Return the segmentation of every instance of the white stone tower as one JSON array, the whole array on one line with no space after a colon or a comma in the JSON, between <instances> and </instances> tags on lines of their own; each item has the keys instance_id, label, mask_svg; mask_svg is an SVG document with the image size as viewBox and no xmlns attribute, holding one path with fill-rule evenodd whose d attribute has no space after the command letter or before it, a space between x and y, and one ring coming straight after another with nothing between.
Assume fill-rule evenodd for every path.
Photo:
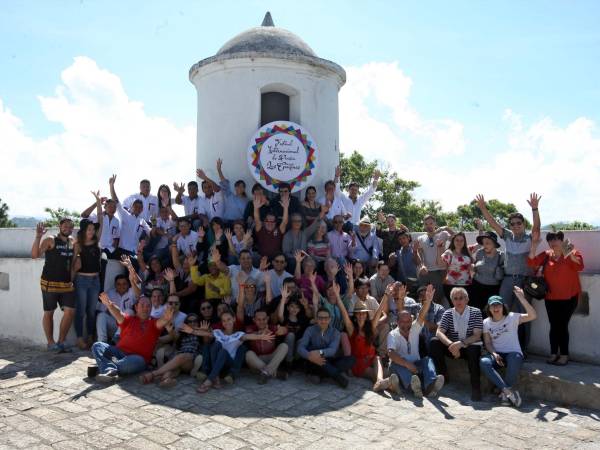
<instances>
[{"instance_id":1,"label":"white stone tower","mask_svg":"<svg viewBox=\"0 0 600 450\"><path fill-rule=\"evenodd\" d=\"M215 162L218 157L224 159L224 171L232 183L238 179L244 179L249 189L255 181L248 166L246 155L251 138L262 125L277 120L285 120L297 123L310 132L318 148L315 174L310 183L322 191L324 181L333 178L334 170L339 160L338 138L339 130L338 92L345 82L346 77L344 69L331 61L319 58L305 42L293 33L275 26L268 11L261 26L244 31L224 44L214 56L204 59L192 66L189 72L189 78L196 88L198 96L197 143L197 166L204 169L211 175L216 175Z\"/></svg>"}]
</instances>

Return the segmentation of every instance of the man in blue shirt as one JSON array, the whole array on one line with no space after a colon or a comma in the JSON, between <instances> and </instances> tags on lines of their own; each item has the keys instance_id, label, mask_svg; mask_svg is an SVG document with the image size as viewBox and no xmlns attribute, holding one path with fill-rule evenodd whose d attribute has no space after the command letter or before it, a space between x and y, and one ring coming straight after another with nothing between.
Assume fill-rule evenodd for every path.
<instances>
[{"instance_id":1,"label":"man in blue shirt","mask_svg":"<svg viewBox=\"0 0 600 450\"><path fill-rule=\"evenodd\" d=\"M311 382L319 383L322 377L328 376L334 379L338 385L345 389L348 385L349 381L343 374L343 372L350 370L356 359L352 356L346 356L336 357L339 348L341 333L336 329L330 326L331 317L329 311L324 308L319 308L316 315L317 323L307 328L302 338L298 344L298 354L303 358L307 360L306 365L307 374Z\"/></svg>"}]
</instances>

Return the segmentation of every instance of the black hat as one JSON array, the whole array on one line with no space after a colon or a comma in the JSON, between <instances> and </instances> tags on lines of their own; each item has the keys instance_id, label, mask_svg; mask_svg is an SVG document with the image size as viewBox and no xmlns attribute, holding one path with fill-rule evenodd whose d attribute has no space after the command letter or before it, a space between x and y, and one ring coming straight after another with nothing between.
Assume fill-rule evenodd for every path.
<instances>
[{"instance_id":1,"label":"black hat","mask_svg":"<svg viewBox=\"0 0 600 450\"><path fill-rule=\"evenodd\" d=\"M479 245L483 245L483 239L486 238L491 239L494 243L496 248L497 248L501 247L499 246L497 234L491 231L487 231L482 234L478 236L477 236L476 240Z\"/></svg>"}]
</instances>

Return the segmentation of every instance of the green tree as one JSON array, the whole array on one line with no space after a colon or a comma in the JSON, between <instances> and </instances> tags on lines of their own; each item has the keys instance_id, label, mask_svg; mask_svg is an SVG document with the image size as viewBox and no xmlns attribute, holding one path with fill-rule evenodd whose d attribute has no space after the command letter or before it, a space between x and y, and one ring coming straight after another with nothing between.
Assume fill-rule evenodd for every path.
<instances>
[{"instance_id":1,"label":"green tree","mask_svg":"<svg viewBox=\"0 0 600 450\"><path fill-rule=\"evenodd\" d=\"M458 206L456 211L457 219L457 225L460 229L472 231L476 229L474 222L475 218L483 219L482 213L478 207L475 200L473 200L467 205L462 205ZM487 200L487 206L490 213L499 224L506 227L509 214L513 213L518 211L515 205L511 203L504 203L496 199ZM527 227L529 223L526 219Z\"/></svg>"},{"instance_id":2,"label":"green tree","mask_svg":"<svg viewBox=\"0 0 600 450\"><path fill-rule=\"evenodd\" d=\"M16 225L10 220L8 215L9 207L9 206L0 199L0 228L9 228L16 227Z\"/></svg>"},{"instance_id":3,"label":"green tree","mask_svg":"<svg viewBox=\"0 0 600 450\"><path fill-rule=\"evenodd\" d=\"M61 207L61 208L54 209L47 207L43 210L50 215L50 219L46 220L45 224L50 227L54 227L58 226L61 219L65 218L69 218L74 221L75 226L79 226L79 223L81 219L80 213L75 211L70 211Z\"/></svg>"},{"instance_id":4,"label":"green tree","mask_svg":"<svg viewBox=\"0 0 600 450\"><path fill-rule=\"evenodd\" d=\"M574 221L572 222L559 222L548 225L543 229L554 230L568 230L575 231L594 230L598 228L586 222L578 221Z\"/></svg>"}]
</instances>

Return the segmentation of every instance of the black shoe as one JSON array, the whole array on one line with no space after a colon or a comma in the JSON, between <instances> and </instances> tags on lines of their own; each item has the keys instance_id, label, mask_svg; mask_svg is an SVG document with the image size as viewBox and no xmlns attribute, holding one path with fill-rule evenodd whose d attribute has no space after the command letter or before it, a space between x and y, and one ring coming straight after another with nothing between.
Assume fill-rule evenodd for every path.
<instances>
[{"instance_id":1,"label":"black shoe","mask_svg":"<svg viewBox=\"0 0 600 450\"><path fill-rule=\"evenodd\" d=\"M269 378L268 374L262 372L259 374L258 383L258 384L263 385L267 383Z\"/></svg>"},{"instance_id":2,"label":"black shoe","mask_svg":"<svg viewBox=\"0 0 600 450\"><path fill-rule=\"evenodd\" d=\"M345 389L348 385L349 384L349 380L341 374L339 374L334 377L335 382L341 387Z\"/></svg>"},{"instance_id":3,"label":"black shoe","mask_svg":"<svg viewBox=\"0 0 600 450\"><path fill-rule=\"evenodd\" d=\"M479 388L475 389L473 389L471 395L471 400L475 402L478 402L482 400L482 396L481 392Z\"/></svg>"}]
</instances>

